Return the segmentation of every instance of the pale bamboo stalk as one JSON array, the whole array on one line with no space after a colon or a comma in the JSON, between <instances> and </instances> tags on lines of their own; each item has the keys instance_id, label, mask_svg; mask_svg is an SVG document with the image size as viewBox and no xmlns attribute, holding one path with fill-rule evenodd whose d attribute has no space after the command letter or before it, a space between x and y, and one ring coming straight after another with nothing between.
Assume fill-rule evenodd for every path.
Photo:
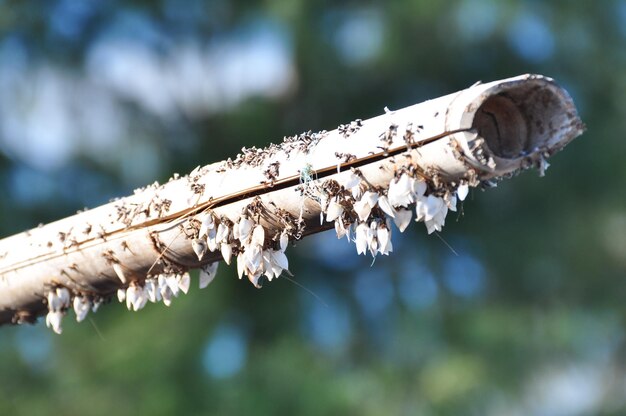
<instances>
[{"instance_id":1,"label":"pale bamboo stalk","mask_svg":"<svg viewBox=\"0 0 626 416\"><path fill-rule=\"evenodd\" d=\"M189 175L137 190L135 194L82 213L0 240L0 324L30 322L46 311L45 295L50 288L65 287L74 295L95 298L111 296L116 290L132 281L142 282L148 274L155 275L168 268L182 271L222 259L219 252L209 253L199 262L189 241L197 236L197 225L208 210L235 223L247 206L256 199L267 240L287 228L296 229L292 219L302 218L306 224L304 235L327 229L333 223L321 225L319 219L323 207L313 198L302 195L301 176L311 170L317 185L330 178L343 185L356 169L371 189L386 190L397 172L411 166L427 179L432 192L454 191L462 182L476 187L531 166L545 169L546 159L584 131L570 96L549 78L536 75L525 75L485 84L477 84L465 90L398 110L364 121L356 121L332 131L299 135L264 149L247 149L235 159L198 168ZM120 280L116 268L123 271L126 282Z\"/></svg>"}]
</instances>

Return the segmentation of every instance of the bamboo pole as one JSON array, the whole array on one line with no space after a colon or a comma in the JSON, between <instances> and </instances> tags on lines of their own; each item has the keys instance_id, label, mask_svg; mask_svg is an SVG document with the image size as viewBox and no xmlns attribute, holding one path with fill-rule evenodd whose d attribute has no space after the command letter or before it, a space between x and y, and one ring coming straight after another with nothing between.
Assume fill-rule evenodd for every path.
<instances>
[{"instance_id":1,"label":"bamboo pole","mask_svg":"<svg viewBox=\"0 0 626 416\"><path fill-rule=\"evenodd\" d=\"M213 277L217 260L237 258L239 276L246 275L257 286L286 270L285 243L335 226L338 236L352 232L359 253L388 254L392 245L387 241L392 221L404 230L409 209L415 210L417 219L425 222L429 232L440 229L448 209L454 209L457 199L462 199L469 186L482 186L530 167L538 167L543 175L547 159L584 131L570 96L549 78L537 75L526 75L473 86L462 91L365 120L356 120L330 132L307 133L287 138L280 144L261 149L244 149L235 159L200 167L184 177L174 177L167 183L150 185L129 196L88 211L0 240L0 324L31 322L48 311L47 323L60 333L60 319L73 304L78 317L116 293L127 302L129 309L139 309L147 300L167 299L189 286L188 269L202 267L203 286Z\"/></svg>"}]
</instances>

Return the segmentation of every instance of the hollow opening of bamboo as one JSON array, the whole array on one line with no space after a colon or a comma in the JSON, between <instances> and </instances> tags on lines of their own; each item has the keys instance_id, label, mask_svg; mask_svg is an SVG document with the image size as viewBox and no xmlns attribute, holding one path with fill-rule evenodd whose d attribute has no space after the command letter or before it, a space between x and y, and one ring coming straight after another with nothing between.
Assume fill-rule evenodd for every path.
<instances>
[{"instance_id":1,"label":"hollow opening of bamboo","mask_svg":"<svg viewBox=\"0 0 626 416\"><path fill-rule=\"evenodd\" d=\"M480 136L484 138L489 149L495 156L505 159L514 159L525 156L549 146L554 139L557 130L569 124L567 119L570 113L568 108L569 99L564 100L561 91L549 88L538 88L533 83L512 86L497 94L489 97L482 103L476 112L472 124Z\"/></svg>"}]
</instances>

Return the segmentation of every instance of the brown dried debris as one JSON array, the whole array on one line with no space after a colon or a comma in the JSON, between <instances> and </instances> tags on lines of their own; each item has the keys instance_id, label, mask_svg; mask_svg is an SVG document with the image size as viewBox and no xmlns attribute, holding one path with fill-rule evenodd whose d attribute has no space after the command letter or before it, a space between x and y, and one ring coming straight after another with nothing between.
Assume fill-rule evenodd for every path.
<instances>
[{"instance_id":1,"label":"brown dried debris","mask_svg":"<svg viewBox=\"0 0 626 416\"><path fill-rule=\"evenodd\" d=\"M363 124L361 119L357 119L348 124L343 124L338 127L338 132L345 138L347 138L353 134L359 131Z\"/></svg>"}]
</instances>

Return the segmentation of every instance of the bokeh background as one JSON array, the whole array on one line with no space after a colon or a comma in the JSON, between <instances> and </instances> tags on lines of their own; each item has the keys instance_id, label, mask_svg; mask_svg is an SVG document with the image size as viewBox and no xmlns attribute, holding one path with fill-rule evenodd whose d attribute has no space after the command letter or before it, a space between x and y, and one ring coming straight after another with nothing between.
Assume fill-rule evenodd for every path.
<instances>
[{"instance_id":1,"label":"bokeh background","mask_svg":"<svg viewBox=\"0 0 626 416\"><path fill-rule=\"evenodd\" d=\"M487 192L473 191L459 215L451 215L442 235L458 255L418 224L394 238L395 253L389 258L359 258L353 246L329 233L309 238L288 251L297 284L281 278L258 291L224 265L210 288L176 299L170 308L154 304L135 314L116 304L106 306L81 325L66 318L63 336L56 336L43 325L0 328L0 415L341 414L378 415L621 415L626 407L626 1L523 1L505 0L320 2L270 0L262 1L19 1L0 0L0 235L7 236L131 193L133 189L236 154L242 146L263 146L304 130L333 129L339 124L463 89L479 80L488 81L530 72L552 76L571 93L589 130L554 158L545 179L530 171Z\"/></svg>"}]
</instances>

